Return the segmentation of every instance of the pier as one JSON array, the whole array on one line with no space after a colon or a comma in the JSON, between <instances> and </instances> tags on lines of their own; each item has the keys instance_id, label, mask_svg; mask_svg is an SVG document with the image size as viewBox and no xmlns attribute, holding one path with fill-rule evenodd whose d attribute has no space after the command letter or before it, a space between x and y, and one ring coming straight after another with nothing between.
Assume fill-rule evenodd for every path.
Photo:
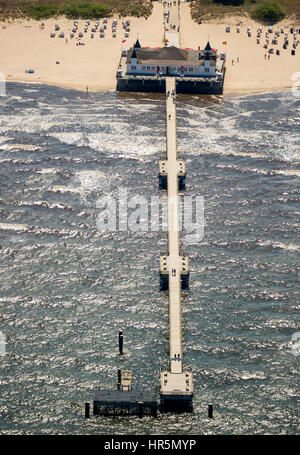
<instances>
[{"instance_id":1,"label":"pier","mask_svg":"<svg viewBox=\"0 0 300 455\"><path fill-rule=\"evenodd\" d=\"M167 46L171 46L180 47L180 2L179 0L175 2L170 2L171 6L168 6L168 2L164 2L164 16L165 38L167 41Z\"/></svg>"},{"instance_id":2,"label":"pier","mask_svg":"<svg viewBox=\"0 0 300 455\"><path fill-rule=\"evenodd\" d=\"M177 157L176 104L176 92L196 92L200 82L202 92L206 87L210 93L213 81L208 79L204 81L197 78L175 77L170 75L168 70L166 75L146 76L121 76L128 62L137 62L137 54L141 48L138 39L129 59L127 55L122 55L117 76L119 89L131 91L131 87L136 91L165 91L166 97L166 154L164 159L159 160L159 190L167 190L168 230L168 252L160 257L160 291L167 291L169 295L169 369L160 372L160 404L159 408L161 412L193 412L193 379L191 371L184 371L183 364L183 357L181 319L181 291L189 288L189 260L188 255L184 255L180 247L179 226L179 193L185 190L186 170L186 161ZM117 390L108 391L99 389L95 391L93 410L94 415L149 415L156 416L158 404L156 395L149 391L132 391L132 374L130 370L118 370L118 379ZM180 1L173 1L170 7L166 1L164 6L165 45L172 48L166 52L181 56L179 47L180 41ZM123 332L119 331L119 353L123 356Z\"/></svg>"},{"instance_id":3,"label":"pier","mask_svg":"<svg viewBox=\"0 0 300 455\"><path fill-rule=\"evenodd\" d=\"M192 372L183 372L181 321L181 290L187 286L189 271L188 256L180 254L179 225L179 185L180 177L185 176L185 163L177 159L176 111L176 78L166 77L166 139L167 145L166 160L161 160L159 164L161 178L162 172L167 178L168 210L168 255L160 257L160 265L161 289L169 291L169 323L170 371L162 371L160 380L161 384L160 394L162 411L192 411L193 385Z\"/></svg>"}]
</instances>

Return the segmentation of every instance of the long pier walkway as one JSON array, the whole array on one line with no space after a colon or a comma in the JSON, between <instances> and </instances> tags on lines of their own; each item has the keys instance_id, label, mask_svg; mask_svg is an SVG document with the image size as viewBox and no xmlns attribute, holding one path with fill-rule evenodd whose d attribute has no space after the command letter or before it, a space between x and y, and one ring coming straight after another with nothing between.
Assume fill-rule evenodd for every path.
<instances>
[{"instance_id":1,"label":"long pier walkway","mask_svg":"<svg viewBox=\"0 0 300 455\"><path fill-rule=\"evenodd\" d=\"M168 253L169 269L171 266L171 271L169 271L169 289L170 311L170 345L171 373L182 373L182 354L181 331L181 277L180 273L181 269L182 261L179 254L179 242L178 183L177 143L176 132L176 110L175 95L175 78L166 78L166 89L170 94L167 98L166 103L167 125L166 129L167 133L167 151L168 173L167 181L168 195ZM174 92L174 96L170 95Z\"/></svg>"},{"instance_id":2,"label":"long pier walkway","mask_svg":"<svg viewBox=\"0 0 300 455\"><path fill-rule=\"evenodd\" d=\"M171 46L180 47L180 0L168 2L164 2L164 19L165 33L165 37L168 41L167 42L167 46Z\"/></svg>"},{"instance_id":3,"label":"long pier walkway","mask_svg":"<svg viewBox=\"0 0 300 455\"><path fill-rule=\"evenodd\" d=\"M181 409L185 411L192 410L193 385L192 372L183 372L182 351L181 316L181 293L183 277L188 278L189 270L188 257L180 254L179 227L179 182L182 177L185 179L185 162L177 159L176 111L176 78L166 77L166 120L167 160L160 160L160 176L167 175L168 209L168 255L160 257L160 274L165 277L168 284L169 296L169 316L170 338L170 371L165 371L161 372L161 402L163 409Z\"/></svg>"}]
</instances>

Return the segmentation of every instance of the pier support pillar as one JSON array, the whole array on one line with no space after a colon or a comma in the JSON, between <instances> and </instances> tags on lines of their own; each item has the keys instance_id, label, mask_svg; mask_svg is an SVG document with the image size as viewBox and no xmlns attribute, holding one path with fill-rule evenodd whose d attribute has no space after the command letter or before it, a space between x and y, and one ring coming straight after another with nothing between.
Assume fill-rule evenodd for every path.
<instances>
[{"instance_id":1,"label":"pier support pillar","mask_svg":"<svg viewBox=\"0 0 300 455\"><path fill-rule=\"evenodd\" d=\"M162 190L167 190L167 176L165 175L160 175L159 173L159 189Z\"/></svg>"},{"instance_id":2,"label":"pier support pillar","mask_svg":"<svg viewBox=\"0 0 300 455\"><path fill-rule=\"evenodd\" d=\"M183 273L185 274L181 274L181 290L186 291L190 290L189 289L189 273Z\"/></svg>"},{"instance_id":3,"label":"pier support pillar","mask_svg":"<svg viewBox=\"0 0 300 455\"><path fill-rule=\"evenodd\" d=\"M178 190L181 191L185 191L186 189L186 176L178 175Z\"/></svg>"},{"instance_id":4,"label":"pier support pillar","mask_svg":"<svg viewBox=\"0 0 300 455\"><path fill-rule=\"evenodd\" d=\"M168 291L169 289L169 273L161 273L160 271L160 291Z\"/></svg>"},{"instance_id":5,"label":"pier support pillar","mask_svg":"<svg viewBox=\"0 0 300 455\"><path fill-rule=\"evenodd\" d=\"M85 404L85 418L90 418L90 403L88 402L86 403Z\"/></svg>"},{"instance_id":6,"label":"pier support pillar","mask_svg":"<svg viewBox=\"0 0 300 455\"><path fill-rule=\"evenodd\" d=\"M119 332L119 351L120 355L123 355L123 335L121 329Z\"/></svg>"},{"instance_id":7,"label":"pier support pillar","mask_svg":"<svg viewBox=\"0 0 300 455\"><path fill-rule=\"evenodd\" d=\"M138 414L139 418L142 418L143 416L144 408L144 404L141 400L139 403L138 401Z\"/></svg>"}]
</instances>

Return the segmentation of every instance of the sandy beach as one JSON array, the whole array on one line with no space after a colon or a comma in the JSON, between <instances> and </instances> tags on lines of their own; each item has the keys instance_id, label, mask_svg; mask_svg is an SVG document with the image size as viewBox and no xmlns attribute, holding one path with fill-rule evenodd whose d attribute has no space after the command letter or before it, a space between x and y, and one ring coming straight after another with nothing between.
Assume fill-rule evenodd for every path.
<instances>
[{"instance_id":1,"label":"sandy beach","mask_svg":"<svg viewBox=\"0 0 300 455\"><path fill-rule=\"evenodd\" d=\"M33 20L23 21L16 21L12 23L0 23L0 40L1 44L0 67L0 72L4 73L7 81L34 82L42 83L80 90L86 90L87 85L90 91L115 89L116 83L116 75L122 48L131 48L138 36L143 46L162 46L163 33L162 10L161 4L155 4L153 13L149 19L131 17L130 32L129 37L125 38L122 25L128 18L118 19L117 30L117 38L112 38L112 18L108 19L108 23L104 38L100 38L99 28L95 34L95 38L91 38L91 25L87 33L83 33L83 39L70 38L70 33L73 27L73 21L64 18L44 20L44 30L39 29L41 23ZM55 24L59 24L60 30L56 34L55 38L50 38L50 34L54 31ZM79 20L78 32L84 32L84 20ZM25 70L31 68L35 70L34 74L26 74ZM66 38L58 38L58 35L63 30ZM85 46L76 46L77 41L83 42ZM125 43L121 42L126 39Z\"/></svg>"},{"instance_id":2,"label":"sandy beach","mask_svg":"<svg viewBox=\"0 0 300 455\"><path fill-rule=\"evenodd\" d=\"M293 73L300 71L299 47L297 48L295 57L291 55L292 44L292 37L289 33L289 46L287 50L283 50L283 34L279 36L278 46L268 46L280 50L280 55L271 54L269 59L264 57L268 50L264 49L266 27L264 27L260 46L256 42L257 30L261 25L248 18L232 17L226 18L222 24L206 23L198 24L191 20L189 5L184 2L181 6L181 47L203 47L209 38L212 47L222 51L226 51L227 67L224 89L224 94L243 93L269 91L290 88L293 83L291 79ZM290 25L289 21L285 20L275 25L272 29L277 30L282 26L289 32ZM247 31L248 26L251 30L252 36L248 38ZM226 33L226 26L230 26L230 33ZM236 32L238 24L240 28L240 33ZM273 38L274 32L270 37L270 43ZM227 42L226 47L221 43Z\"/></svg>"},{"instance_id":3,"label":"sandy beach","mask_svg":"<svg viewBox=\"0 0 300 455\"><path fill-rule=\"evenodd\" d=\"M80 90L86 90L87 85L90 91L115 89L116 83L115 77L122 48L129 48L138 37L142 46L156 47L161 46L164 35L163 18L163 8L161 3L154 3L152 16L147 20L143 18L131 18L131 29L129 38L125 38L122 24L127 18L118 19L117 37L113 39L111 31L112 17L108 22L105 38L99 38L99 29L91 39L91 26L80 41L85 45L76 45L78 38L69 39L74 22L64 18L53 19L44 21L44 29L40 28L40 22L31 20L0 23L0 40L1 44L0 63L0 72L4 73L6 81L14 81L42 83ZM188 3L182 3L180 19L180 44L182 48L204 48L208 38L213 47L227 52L227 70L224 89L224 95L286 89L293 85L292 74L300 71L299 47L296 51L296 56L291 55L291 38L287 51L282 48L284 35L280 34L278 46L271 46L280 50L280 55L270 55L270 59L264 57L268 50L263 48L266 26L264 29L260 46L256 44L256 31L260 24L246 18L242 19L233 17L224 19L224 23L203 23L199 25L192 20ZM285 21L274 26L274 31L283 25L288 32L290 23ZM61 27L54 38L50 38L50 33L54 31L55 23ZM83 32L85 21L80 20L78 30ZM64 31L66 38L58 38L59 31ZM232 27L230 33L226 33L225 29L228 24ZM247 27L251 28L252 36L248 38ZM33 75L25 72L30 68L34 69ZM236 30L236 25L240 25L240 34ZM222 45L226 40L227 46Z\"/></svg>"}]
</instances>

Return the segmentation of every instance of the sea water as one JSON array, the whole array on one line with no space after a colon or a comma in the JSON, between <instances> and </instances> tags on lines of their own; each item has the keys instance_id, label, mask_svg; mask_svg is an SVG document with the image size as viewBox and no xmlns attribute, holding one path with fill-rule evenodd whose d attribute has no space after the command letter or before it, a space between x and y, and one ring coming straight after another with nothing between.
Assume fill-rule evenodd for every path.
<instances>
[{"instance_id":1,"label":"sea water","mask_svg":"<svg viewBox=\"0 0 300 455\"><path fill-rule=\"evenodd\" d=\"M90 94L39 85L9 83L5 97L0 97L0 252L1 281L0 300L0 330L5 338L5 354L0 357L1 372L0 433L8 434L299 434L299 415L297 405L300 356L294 355L292 337L299 329L299 251L300 100L289 91L229 98L178 95L177 106L178 151L187 163L186 195L204 196L205 218L204 237L191 241L182 236L182 247L190 256L190 292L182 298L182 327L185 368L194 371L194 414L167 414L156 418L106 418L84 419L84 402L92 400L95 387L116 389L118 367L133 370L133 388L158 391L160 368L168 368L168 296L159 292L159 254L167 248L166 232L99 231L96 224L98 215L97 200L104 196L118 197L119 188L126 188L129 196L158 196L158 160L165 151L165 102L163 94L119 94L114 91ZM118 330L123 328L125 356L118 358ZM214 419L207 419L207 404L214 404Z\"/></svg>"}]
</instances>

